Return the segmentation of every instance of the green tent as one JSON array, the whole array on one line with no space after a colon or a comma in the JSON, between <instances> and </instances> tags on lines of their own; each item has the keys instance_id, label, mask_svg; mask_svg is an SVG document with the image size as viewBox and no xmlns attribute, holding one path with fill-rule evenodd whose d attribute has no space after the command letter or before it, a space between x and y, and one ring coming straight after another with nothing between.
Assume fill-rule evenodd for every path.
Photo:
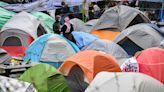
<instances>
[{"instance_id":1,"label":"green tent","mask_svg":"<svg viewBox=\"0 0 164 92\"><path fill-rule=\"evenodd\" d=\"M71 91L68 85L66 80L65 80L64 76L63 76L52 66L48 64L39 64L37 65L32 67L25 72L23 73L25 74L21 75L20 79L24 81L32 83L34 85L38 92L71 92Z\"/></svg>"},{"instance_id":2,"label":"green tent","mask_svg":"<svg viewBox=\"0 0 164 92\"><path fill-rule=\"evenodd\" d=\"M0 6L5 6L9 4L1 1L0 2Z\"/></svg>"},{"instance_id":3,"label":"green tent","mask_svg":"<svg viewBox=\"0 0 164 92\"><path fill-rule=\"evenodd\" d=\"M46 26L47 30L51 32L51 33L55 33L53 31L53 27L52 27L54 22L56 21L53 19L53 18L46 14L41 12L31 12L32 15L38 18L43 21L45 26Z\"/></svg>"},{"instance_id":4,"label":"green tent","mask_svg":"<svg viewBox=\"0 0 164 92\"><path fill-rule=\"evenodd\" d=\"M16 14L15 12L9 11L2 8L0 8L0 30L6 22Z\"/></svg>"}]
</instances>

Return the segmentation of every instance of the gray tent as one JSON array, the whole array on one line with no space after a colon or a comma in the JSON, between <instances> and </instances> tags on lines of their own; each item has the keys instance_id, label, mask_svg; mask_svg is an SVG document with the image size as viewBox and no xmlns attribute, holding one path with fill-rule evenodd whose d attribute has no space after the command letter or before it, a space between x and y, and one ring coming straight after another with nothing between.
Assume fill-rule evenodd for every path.
<instances>
[{"instance_id":1,"label":"gray tent","mask_svg":"<svg viewBox=\"0 0 164 92\"><path fill-rule=\"evenodd\" d=\"M0 31L0 44L1 48L5 49L8 53L15 57L19 58L23 56L21 55L24 55L25 48L28 47L31 42L35 39L44 34L49 33L47 30L45 30L43 23L35 17L30 14L25 12L21 12L11 18L3 27ZM17 47L19 48L16 48Z\"/></svg>"},{"instance_id":2,"label":"gray tent","mask_svg":"<svg viewBox=\"0 0 164 92\"><path fill-rule=\"evenodd\" d=\"M115 42L121 46L129 55L133 55L138 51L140 51L147 48L156 47L160 46L161 41L164 39L164 37L160 34L159 30L156 29L152 26L148 24L144 24L145 23L141 24L138 24L128 28L126 30L122 31L120 35L116 38L114 42Z\"/></svg>"},{"instance_id":3,"label":"gray tent","mask_svg":"<svg viewBox=\"0 0 164 92\"><path fill-rule=\"evenodd\" d=\"M89 33L93 30L93 28L97 23L99 19L94 19L87 21L85 24L85 25Z\"/></svg>"},{"instance_id":4,"label":"gray tent","mask_svg":"<svg viewBox=\"0 0 164 92\"><path fill-rule=\"evenodd\" d=\"M98 74L97 74L93 81L91 82L89 86L85 91L86 92L164 92L164 85L157 80L149 76L145 75L141 73L131 73L133 72L129 73L125 72L126 73L121 72L123 73L114 73L106 72L102 72Z\"/></svg>"},{"instance_id":5,"label":"gray tent","mask_svg":"<svg viewBox=\"0 0 164 92\"><path fill-rule=\"evenodd\" d=\"M140 11L134 8L122 5L118 5L118 6L113 7L105 11L100 18L98 22L95 26L94 29L101 30L105 29L115 31L121 31L125 29L130 26L140 23L150 23L150 20Z\"/></svg>"},{"instance_id":6,"label":"gray tent","mask_svg":"<svg viewBox=\"0 0 164 92\"><path fill-rule=\"evenodd\" d=\"M129 58L128 54L124 51L125 50L120 47L120 46L113 42L108 40L97 40L93 42L87 46L86 46L81 50L91 50L102 51L108 54L110 54L114 56L118 61L118 62L120 65L128 58Z\"/></svg>"},{"instance_id":7,"label":"gray tent","mask_svg":"<svg viewBox=\"0 0 164 92\"><path fill-rule=\"evenodd\" d=\"M6 51L0 48L0 63L9 62L12 58Z\"/></svg>"},{"instance_id":8,"label":"gray tent","mask_svg":"<svg viewBox=\"0 0 164 92\"><path fill-rule=\"evenodd\" d=\"M88 32L87 27L86 29L85 23L81 20L77 18L73 18L75 19L71 19L70 21L73 25L75 31Z\"/></svg>"}]
</instances>

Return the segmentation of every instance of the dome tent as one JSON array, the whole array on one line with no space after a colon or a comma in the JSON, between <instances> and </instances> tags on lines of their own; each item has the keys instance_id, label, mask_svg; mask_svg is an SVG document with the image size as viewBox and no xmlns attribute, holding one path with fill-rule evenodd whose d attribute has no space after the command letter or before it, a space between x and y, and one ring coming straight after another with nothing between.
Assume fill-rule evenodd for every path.
<instances>
[{"instance_id":1,"label":"dome tent","mask_svg":"<svg viewBox=\"0 0 164 92\"><path fill-rule=\"evenodd\" d=\"M129 58L129 56L126 52L126 50L125 52L123 48L122 48L117 44L113 42L112 41L99 39L100 40L97 40L88 45L81 49L84 50L92 50L101 51L111 55L115 57L120 65L128 58Z\"/></svg>"},{"instance_id":2,"label":"dome tent","mask_svg":"<svg viewBox=\"0 0 164 92\"><path fill-rule=\"evenodd\" d=\"M72 43L67 41L67 40L60 36L55 34L47 34L45 35L44 35L40 37L32 43L29 47L26 52L26 56L25 56L24 60L26 63L29 59L30 60L33 62L38 62L47 63L51 64L57 68L62 64L64 60L70 56L74 55L77 51L74 46L69 43Z\"/></svg>"},{"instance_id":3,"label":"dome tent","mask_svg":"<svg viewBox=\"0 0 164 92\"><path fill-rule=\"evenodd\" d=\"M114 40L120 33L120 32L133 25L141 23L150 23L150 20L140 11L134 8L122 5L117 5L117 6L110 8L104 12L100 18L99 19L97 23L94 27L92 31L91 32L91 33L96 35L103 39Z\"/></svg>"},{"instance_id":4,"label":"dome tent","mask_svg":"<svg viewBox=\"0 0 164 92\"><path fill-rule=\"evenodd\" d=\"M162 83L164 84L164 70L163 72L164 68L164 49L155 47L154 48L150 48L143 51L136 57L137 63L138 61L139 68L139 72L146 74L158 80Z\"/></svg>"},{"instance_id":5,"label":"dome tent","mask_svg":"<svg viewBox=\"0 0 164 92\"><path fill-rule=\"evenodd\" d=\"M160 83L160 82L149 76L139 73L125 73L127 72L121 73L114 73L106 72L102 72L98 74L97 74L95 78L91 83L89 87L84 91L87 92L105 92L109 91L116 92L163 92L164 90L164 85Z\"/></svg>"},{"instance_id":6,"label":"dome tent","mask_svg":"<svg viewBox=\"0 0 164 92\"><path fill-rule=\"evenodd\" d=\"M72 56L65 60L65 62L61 65L63 66L60 66L59 70L63 75L67 76L71 70L74 65L78 65L83 71L86 76L88 81L91 82L94 78L97 73L101 71L117 72L121 72L119 65L117 63L116 59L110 55L106 54L105 54L101 52L89 50L87 51L83 51L76 54ZM76 72L78 72L77 70Z\"/></svg>"},{"instance_id":7,"label":"dome tent","mask_svg":"<svg viewBox=\"0 0 164 92\"><path fill-rule=\"evenodd\" d=\"M33 40L44 34L49 33L44 27L41 21L40 22L37 18L26 12L20 12L14 16L5 24L0 32L0 44L1 48L5 49L11 56L16 57L20 57L22 58L26 49L31 43Z\"/></svg>"},{"instance_id":8,"label":"dome tent","mask_svg":"<svg viewBox=\"0 0 164 92\"><path fill-rule=\"evenodd\" d=\"M39 64L30 68L21 75L20 80L22 80L33 84L36 88L38 92L71 92L71 91L66 81L62 75L52 66L48 64Z\"/></svg>"},{"instance_id":9,"label":"dome tent","mask_svg":"<svg viewBox=\"0 0 164 92\"><path fill-rule=\"evenodd\" d=\"M115 42L121 46L128 54L134 56L134 55L137 51L141 51L145 49L153 47L157 47L160 46L161 41L164 39L163 35L159 32L161 30L158 30L152 26L153 25L142 23L144 24L138 24L130 27L121 32L122 33L118 36L117 37L114 41Z\"/></svg>"}]
</instances>

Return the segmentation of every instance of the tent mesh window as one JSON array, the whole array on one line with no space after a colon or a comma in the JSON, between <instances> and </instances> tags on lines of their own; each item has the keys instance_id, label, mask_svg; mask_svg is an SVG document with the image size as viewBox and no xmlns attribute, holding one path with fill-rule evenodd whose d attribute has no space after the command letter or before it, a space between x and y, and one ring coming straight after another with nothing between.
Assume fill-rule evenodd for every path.
<instances>
[{"instance_id":1,"label":"tent mesh window","mask_svg":"<svg viewBox=\"0 0 164 92\"><path fill-rule=\"evenodd\" d=\"M136 44L128 38L127 37L125 38L118 43L128 54L129 55L134 56L137 51L142 51L143 49Z\"/></svg>"},{"instance_id":2,"label":"tent mesh window","mask_svg":"<svg viewBox=\"0 0 164 92\"><path fill-rule=\"evenodd\" d=\"M10 36L12 37L8 37L7 40L6 38L3 44L3 46L22 46L21 40L17 37L15 36Z\"/></svg>"},{"instance_id":3,"label":"tent mesh window","mask_svg":"<svg viewBox=\"0 0 164 92\"><path fill-rule=\"evenodd\" d=\"M144 16L142 14L138 14L130 23L127 27L127 28L136 24L143 23L148 23L148 22L145 18L144 20Z\"/></svg>"},{"instance_id":4,"label":"tent mesh window","mask_svg":"<svg viewBox=\"0 0 164 92\"><path fill-rule=\"evenodd\" d=\"M37 35L38 37L43 35L47 33L42 25L40 24L38 27L37 31Z\"/></svg>"},{"instance_id":5,"label":"tent mesh window","mask_svg":"<svg viewBox=\"0 0 164 92\"><path fill-rule=\"evenodd\" d=\"M72 89L73 92L84 92L85 90L88 86L88 85L84 80L84 73L80 67L78 65L74 65L71 69L71 70L68 75L69 76L65 76L65 77L68 82L68 83Z\"/></svg>"}]
</instances>

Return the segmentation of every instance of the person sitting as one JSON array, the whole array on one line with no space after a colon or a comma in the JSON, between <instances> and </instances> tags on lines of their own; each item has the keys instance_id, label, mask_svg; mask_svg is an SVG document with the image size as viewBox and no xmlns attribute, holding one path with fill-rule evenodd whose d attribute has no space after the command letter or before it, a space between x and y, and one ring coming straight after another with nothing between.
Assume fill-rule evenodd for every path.
<instances>
[{"instance_id":1,"label":"person sitting","mask_svg":"<svg viewBox=\"0 0 164 92\"><path fill-rule=\"evenodd\" d=\"M75 43L76 45L76 42L72 34L72 31L74 31L73 24L71 24L69 17L65 17L64 21L65 21L64 25L62 26L61 31L64 37L65 37L69 40Z\"/></svg>"}]
</instances>

